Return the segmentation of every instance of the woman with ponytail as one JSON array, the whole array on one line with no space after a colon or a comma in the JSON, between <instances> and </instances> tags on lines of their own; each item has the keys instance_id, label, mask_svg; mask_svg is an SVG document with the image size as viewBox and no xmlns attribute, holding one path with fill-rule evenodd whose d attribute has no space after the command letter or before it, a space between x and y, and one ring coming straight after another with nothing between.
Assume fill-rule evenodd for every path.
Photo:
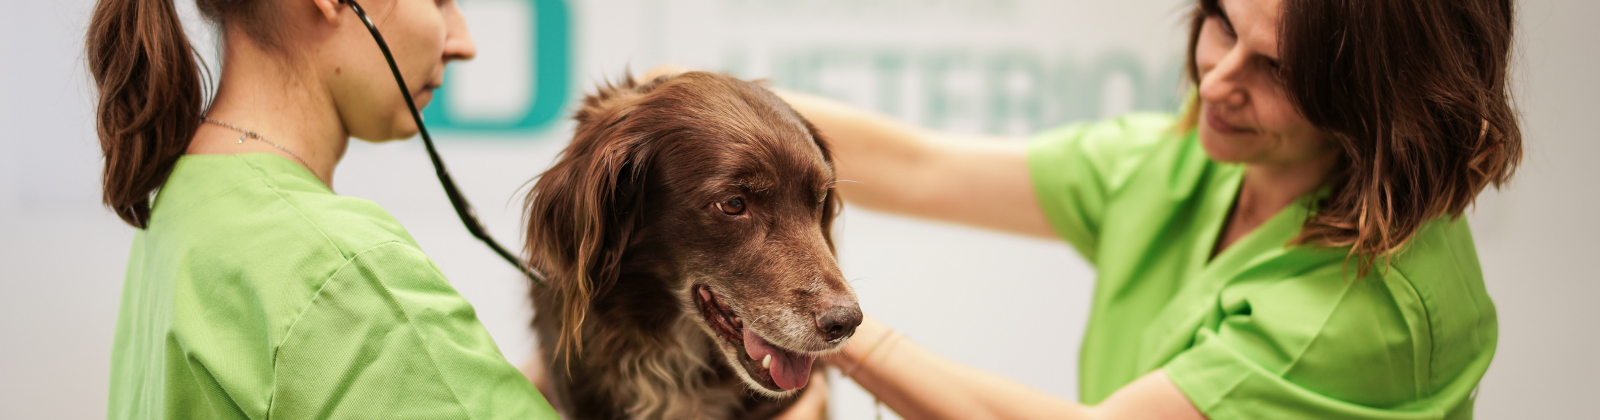
<instances>
[{"instance_id":1,"label":"woman with ponytail","mask_svg":"<svg viewBox=\"0 0 1600 420\"><path fill-rule=\"evenodd\" d=\"M199 65L171 0L99 0L87 36L88 63L100 93L97 122L104 158L104 202L138 232L134 238L114 341L108 418L555 418L547 402L501 354L473 312L395 219L370 201L336 195L331 189L336 167L351 137L377 142L411 137L418 131L367 28L341 0L195 0L201 13L220 30L222 49L220 81L214 97L207 98ZM454 0L365 0L366 6L390 43L413 99L421 106L430 100L448 61L471 59L476 52Z\"/></svg>"}]
</instances>

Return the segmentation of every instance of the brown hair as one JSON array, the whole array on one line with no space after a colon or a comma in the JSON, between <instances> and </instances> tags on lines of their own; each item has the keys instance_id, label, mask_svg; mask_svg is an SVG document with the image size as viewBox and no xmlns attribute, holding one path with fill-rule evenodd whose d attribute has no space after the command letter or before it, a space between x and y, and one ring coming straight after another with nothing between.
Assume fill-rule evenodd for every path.
<instances>
[{"instance_id":1,"label":"brown hair","mask_svg":"<svg viewBox=\"0 0 1600 420\"><path fill-rule=\"evenodd\" d=\"M1329 134L1343 150L1341 169L1330 180L1331 194L1322 200L1293 243L1351 247L1350 255L1358 259L1360 276L1364 276L1378 258L1389 256L1406 245L1425 222L1444 215L1457 219L1487 185L1501 186L1509 179L1521 158L1521 136L1516 115L1509 100L1507 77L1514 22L1512 0L1284 0L1279 32L1282 84L1292 104L1314 125ZM1200 0L1191 19L1188 65L1189 81L1197 85L1200 80L1194 54L1204 19L1221 11L1217 0ZM1183 122L1193 127L1198 106L1191 106Z\"/></svg>"},{"instance_id":2,"label":"brown hair","mask_svg":"<svg viewBox=\"0 0 1600 420\"><path fill-rule=\"evenodd\" d=\"M100 93L97 109L97 130L103 153L103 202L129 224L140 229L148 227L151 194L163 184L179 157L184 154L201 121L206 101L202 83L201 66L181 26L173 0L101 0L96 5L87 36L86 49L89 67ZM246 34L266 46L276 45L276 38L259 22L266 2L245 0L197 0L198 7L212 22L239 21Z\"/></svg>"}]
</instances>

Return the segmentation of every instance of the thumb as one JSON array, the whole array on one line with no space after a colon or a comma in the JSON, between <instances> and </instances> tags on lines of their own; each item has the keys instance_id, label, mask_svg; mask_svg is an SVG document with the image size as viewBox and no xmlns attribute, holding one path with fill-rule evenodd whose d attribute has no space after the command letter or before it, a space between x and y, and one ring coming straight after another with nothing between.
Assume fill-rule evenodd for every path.
<instances>
[{"instance_id":1,"label":"thumb","mask_svg":"<svg viewBox=\"0 0 1600 420\"><path fill-rule=\"evenodd\" d=\"M818 420L827 418L826 403L829 392L828 381L824 370L819 369L813 372L807 386L793 405L772 420Z\"/></svg>"}]
</instances>

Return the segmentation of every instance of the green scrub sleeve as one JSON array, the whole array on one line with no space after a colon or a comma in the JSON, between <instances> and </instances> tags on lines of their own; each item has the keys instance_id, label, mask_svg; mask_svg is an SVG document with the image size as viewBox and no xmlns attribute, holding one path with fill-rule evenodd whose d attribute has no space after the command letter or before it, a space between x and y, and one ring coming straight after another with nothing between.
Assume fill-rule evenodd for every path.
<instances>
[{"instance_id":1,"label":"green scrub sleeve","mask_svg":"<svg viewBox=\"0 0 1600 420\"><path fill-rule=\"evenodd\" d=\"M1322 419L1445 419L1470 418L1472 392L1488 361L1449 369L1435 363L1426 310L1413 286L1396 269L1359 280L1342 275L1345 269L1336 263L1296 277L1270 282L1222 296L1222 319L1217 329L1199 329L1193 345L1163 366L1175 385L1211 420L1315 418ZM1457 350L1464 353L1482 350L1476 347Z\"/></svg>"},{"instance_id":2,"label":"green scrub sleeve","mask_svg":"<svg viewBox=\"0 0 1600 420\"><path fill-rule=\"evenodd\" d=\"M276 356L269 418L491 419L556 419L547 402L515 368L502 356L471 308L420 250L397 241L362 250L331 277L288 330Z\"/></svg>"},{"instance_id":3,"label":"green scrub sleeve","mask_svg":"<svg viewBox=\"0 0 1600 420\"><path fill-rule=\"evenodd\" d=\"M1091 263L1097 265L1099 234L1108 203L1162 140L1177 141L1173 132L1174 119L1168 115L1135 114L1106 121L1068 126L1039 133L1028 142L1027 158L1031 179L1042 210L1056 232Z\"/></svg>"}]
</instances>

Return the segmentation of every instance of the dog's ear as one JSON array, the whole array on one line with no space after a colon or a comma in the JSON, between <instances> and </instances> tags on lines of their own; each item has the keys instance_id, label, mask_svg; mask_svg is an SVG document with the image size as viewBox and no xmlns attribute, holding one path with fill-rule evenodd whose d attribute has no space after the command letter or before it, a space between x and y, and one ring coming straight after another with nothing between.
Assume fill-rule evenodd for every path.
<instances>
[{"instance_id":1,"label":"dog's ear","mask_svg":"<svg viewBox=\"0 0 1600 420\"><path fill-rule=\"evenodd\" d=\"M534 294L551 293L560 306L560 334L557 344L563 357L581 345L581 326L595 297L615 283L620 272L621 257L640 216L642 163L639 151L645 138L631 133L628 127L636 102L658 83L637 84L631 77L624 77L619 83L601 87L598 93L588 96L575 116L577 123L573 140L554 165L538 177L526 200L526 245L531 266L539 268L548 278L549 290L533 290Z\"/></svg>"},{"instance_id":2,"label":"dog's ear","mask_svg":"<svg viewBox=\"0 0 1600 420\"><path fill-rule=\"evenodd\" d=\"M843 210L843 203L836 188L830 187L823 203L823 212L821 220L821 227L823 236L831 251L837 252L832 239L832 225L835 218ZM824 161L832 168L835 164L830 149L829 143L816 127L802 116L796 113L796 117L800 120L821 151Z\"/></svg>"}]
</instances>

